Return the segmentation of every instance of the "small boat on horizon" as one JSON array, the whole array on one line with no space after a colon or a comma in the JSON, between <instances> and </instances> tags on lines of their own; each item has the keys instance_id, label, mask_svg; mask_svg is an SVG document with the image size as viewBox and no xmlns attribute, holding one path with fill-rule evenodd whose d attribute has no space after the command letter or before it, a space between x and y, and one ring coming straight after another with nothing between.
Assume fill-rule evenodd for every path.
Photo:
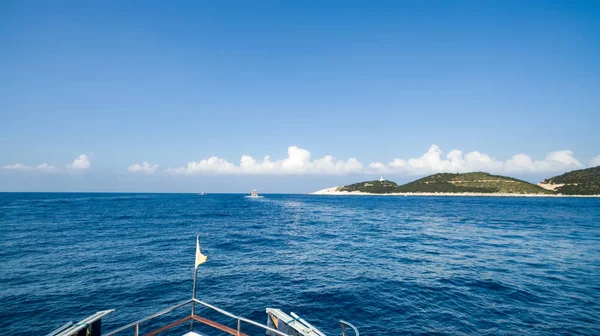
<instances>
[{"instance_id":1,"label":"small boat on horizon","mask_svg":"<svg viewBox=\"0 0 600 336\"><path fill-rule=\"evenodd\" d=\"M255 190L252 190L251 194L248 196L246 197L255 198L259 198L263 197L258 194L258 190L254 189Z\"/></svg>"},{"instance_id":2,"label":"small boat on horizon","mask_svg":"<svg viewBox=\"0 0 600 336\"><path fill-rule=\"evenodd\" d=\"M143 335L150 336L157 335L189 321L189 331L182 336L199 336L222 335L223 332L234 336L250 336L242 332L242 323L261 329L265 336L327 336L304 319L292 312L288 315L279 309L271 308L266 308L267 318L266 325L231 313L196 298L196 287L198 271L198 266L206 261L208 257L201 253L199 240L197 236L192 298L107 333L102 333L102 318L116 310L112 309L98 312L77 323L69 322L51 332L46 336L109 336L125 334L139 336L141 324L185 306L191 305L191 314L151 331L145 331ZM217 312L236 321L236 326L228 326L207 318L198 313L196 308ZM346 328L353 331L355 336L359 336L359 332L355 326L348 322L340 319L341 335L346 336ZM216 333L201 333L194 330L194 322L216 329Z\"/></svg>"}]
</instances>

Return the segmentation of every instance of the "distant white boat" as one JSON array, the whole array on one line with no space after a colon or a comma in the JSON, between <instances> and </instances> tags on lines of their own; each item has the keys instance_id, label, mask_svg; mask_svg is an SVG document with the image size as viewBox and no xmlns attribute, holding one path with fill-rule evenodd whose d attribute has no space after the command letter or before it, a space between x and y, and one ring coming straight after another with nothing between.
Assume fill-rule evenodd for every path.
<instances>
[{"instance_id":1,"label":"distant white boat","mask_svg":"<svg viewBox=\"0 0 600 336\"><path fill-rule=\"evenodd\" d=\"M207 194L204 192L200 192L202 193L197 194L203 196Z\"/></svg>"},{"instance_id":2,"label":"distant white boat","mask_svg":"<svg viewBox=\"0 0 600 336\"><path fill-rule=\"evenodd\" d=\"M246 197L255 198L260 198L263 196L259 196L258 192L259 191L255 189L253 190L252 190L251 194L248 196Z\"/></svg>"}]
</instances>

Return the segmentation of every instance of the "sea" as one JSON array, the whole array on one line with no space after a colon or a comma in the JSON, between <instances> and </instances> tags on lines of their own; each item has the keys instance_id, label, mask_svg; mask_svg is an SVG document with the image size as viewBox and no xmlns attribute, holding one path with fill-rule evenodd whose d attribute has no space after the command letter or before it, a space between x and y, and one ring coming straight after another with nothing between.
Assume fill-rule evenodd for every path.
<instances>
[{"instance_id":1,"label":"sea","mask_svg":"<svg viewBox=\"0 0 600 336\"><path fill-rule=\"evenodd\" d=\"M44 335L68 321L76 322L100 310L115 309L101 321L104 333L191 298L196 235L200 236L201 250L209 259L198 268L197 298L235 314L266 324L266 307L296 313L328 335L341 335L339 319L353 323L363 335L600 335L600 198L473 197L414 197L270 195L255 199L235 194L205 194L0 193L0 335ZM191 313L189 305L140 325L140 335ZM196 313L235 328L238 322L197 305ZM191 327L186 323L168 331L163 335L182 335ZM265 335L262 331L242 322L242 332L252 335ZM197 323L194 328L209 335L220 335ZM133 335L132 328L122 335Z\"/></svg>"}]
</instances>

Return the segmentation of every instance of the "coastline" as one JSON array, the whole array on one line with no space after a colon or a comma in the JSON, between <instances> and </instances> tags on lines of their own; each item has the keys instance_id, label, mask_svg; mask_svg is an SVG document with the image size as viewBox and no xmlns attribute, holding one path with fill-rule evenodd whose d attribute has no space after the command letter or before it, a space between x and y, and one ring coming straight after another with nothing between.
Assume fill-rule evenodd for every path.
<instances>
[{"instance_id":1,"label":"coastline","mask_svg":"<svg viewBox=\"0 0 600 336\"><path fill-rule=\"evenodd\" d=\"M525 194L503 193L387 193L383 194L375 193L371 193L356 191L349 192L345 191L337 191L339 186L320 190L315 192L309 193L309 195L339 196L438 196L471 197L475 196L476 197L550 197L554 198L558 197L569 198L575 197L576 198L598 198L600 195L573 195L539 194Z\"/></svg>"}]
</instances>

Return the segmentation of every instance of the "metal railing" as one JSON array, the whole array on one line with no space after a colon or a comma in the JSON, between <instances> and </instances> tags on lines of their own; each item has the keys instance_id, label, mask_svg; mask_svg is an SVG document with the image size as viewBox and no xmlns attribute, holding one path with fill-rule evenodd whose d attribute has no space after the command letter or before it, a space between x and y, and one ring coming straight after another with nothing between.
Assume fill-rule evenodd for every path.
<instances>
[{"instance_id":1,"label":"metal railing","mask_svg":"<svg viewBox=\"0 0 600 336\"><path fill-rule=\"evenodd\" d=\"M66 330L71 327L74 323L72 322L68 322L63 325L59 327L52 331L48 334L45 336L55 336L62 332L62 331Z\"/></svg>"},{"instance_id":2,"label":"metal railing","mask_svg":"<svg viewBox=\"0 0 600 336\"><path fill-rule=\"evenodd\" d=\"M345 329L345 325L349 326L353 331L355 335L355 336L359 336L359 332L356 327L352 324L346 321L342 320L340 320L340 324L342 331L342 336L346 336Z\"/></svg>"},{"instance_id":3,"label":"metal railing","mask_svg":"<svg viewBox=\"0 0 600 336\"><path fill-rule=\"evenodd\" d=\"M193 301L208 308L212 309L222 314L230 317L236 319L238 323L237 322L238 330L237 328L238 335L241 335L241 322L245 322L249 324L253 325L272 332L278 335L283 336L290 336L290 335L269 327L265 325L237 315L231 313L219 308L207 303L194 298Z\"/></svg>"},{"instance_id":4,"label":"metal railing","mask_svg":"<svg viewBox=\"0 0 600 336\"><path fill-rule=\"evenodd\" d=\"M183 306L184 306L193 302L193 300L191 299L186 301L158 312L149 316L139 320L126 325L120 328L106 334L106 336L111 336L130 328L135 327L135 336L139 336L139 324L165 314Z\"/></svg>"},{"instance_id":5,"label":"metal railing","mask_svg":"<svg viewBox=\"0 0 600 336\"><path fill-rule=\"evenodd\" d=\"M134 327L134 335L139 336L139 325L152 319L170 312L176 309L192 303L193 302L216 311L224 315L237 320L237 335L242 335L241 327L243 322L247 323L274 333L280 336L290 336L290 335L277 330L260 323L251 320L231 313L215 306L197 299L191 299L186 301L165 309L156 313L131 323L110 332L105 335L108 336L112 336Z\"/></svg>"},{"instance_id":6,"label":"metal railing","mask_svg":"<svg viewBox=\"0 0 600 336\"><path fill-rule=\"evenodd\" d=\"M111 310L99 311L96 313L87 317L81 321L76 323L70 322L67 323L47 334L47 336L68 336L78 334L82 329L87 329L86 334L94 334L100 330L100 320L105 316L115 311L112 308Z\"/></svg>"}]
</instances>

